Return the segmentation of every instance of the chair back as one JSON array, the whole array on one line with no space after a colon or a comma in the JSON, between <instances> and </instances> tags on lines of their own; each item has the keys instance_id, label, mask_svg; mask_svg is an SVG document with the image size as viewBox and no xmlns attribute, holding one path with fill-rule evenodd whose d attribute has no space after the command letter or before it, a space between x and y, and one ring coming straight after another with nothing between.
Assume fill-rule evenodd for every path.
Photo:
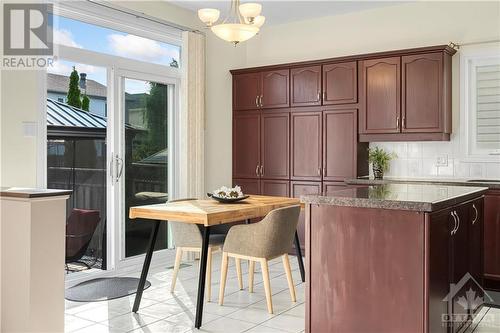
<instances>
[{"instance_id":1,"label":"chair back","mask_svg":"<svg viewBox=\"0 0 500 333\"><path fill-rule=\"evenodd\" d=\"M254 238L254 242L261 243L256 245L260 247L259 251L263 257L272 258L289 252L293 242L298 223L300 211L300 205L299 205L276 209L268 213L260 223L262 224L262 234Z\"/></svg>"},{"instance_id":2,"label":"chair back","mask_svg":"<svg viewBox=\"0 0 500 333\"><path fill-rule=\"evenodd\" d=\"M175 246L180 247L202 247L202 236L198 225L191 223L187 223L171 221L168 221L171 227L171 229ZM194 198L186 198L184 199L178 199L169 201L169 203L183 201L187 201L198 200Z\"/></svg>"},{"instance_id":3,"label":"chair back","mask_svg":"<svg viewBox=\"0 0 500 333\"><path fill-rule=\"evenodd\" d=\"M71 212L66 224L66 262L72 262L81 259L86 252L95 231L100 221L100 214L98 210L73 209Z\"/></svg>"}]
</instances>

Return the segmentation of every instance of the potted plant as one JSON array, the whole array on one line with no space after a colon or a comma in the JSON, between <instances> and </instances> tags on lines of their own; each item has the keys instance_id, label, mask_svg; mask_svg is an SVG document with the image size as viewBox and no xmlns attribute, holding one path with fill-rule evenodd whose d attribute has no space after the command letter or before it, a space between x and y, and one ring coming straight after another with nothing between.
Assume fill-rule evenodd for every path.
<instances>
[{"instance_id":1,"label":"potted plant","mask_svg":"<svg viewBox=\"0 0 500 333\"><path fill-rule=\"evenodd\" d=\"M389 168L389 164L391 160L397 157L396 153L392 153L386 152L384 149L377 147L373 148L369 148L368 151L369 152L368 159L369 163L371 163L374 176L375 179L383 179L384 172L386 172Z\"/></svg>"}]
</instances>

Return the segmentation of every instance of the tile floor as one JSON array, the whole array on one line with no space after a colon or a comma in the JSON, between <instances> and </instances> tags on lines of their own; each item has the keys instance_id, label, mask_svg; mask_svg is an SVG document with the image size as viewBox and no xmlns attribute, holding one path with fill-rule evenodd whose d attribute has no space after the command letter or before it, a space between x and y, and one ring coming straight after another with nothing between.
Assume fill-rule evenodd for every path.
<instances>
[{"instance_id":1,"label":"tile floor","mask_svg":"<svg viewBox=\"0 0 500 333\"><path fill-rule=\"evenodd\" d=\"M146 333L163 332L228 332L232 333L243 332L255 333L294 332L304 332L305 301L304 290L305 285L301 282L296 257L290 257L297 297L297 303L291 303L290 296L281 258L271 261L269 266L274 310L274 315L268 314L260 269L256 264L254 293L248 293L247 262L242 260L244 290L238 290L234 261L230 260L225 297L225 303L222 307L217 304L220 278L220 253L216 253L213 260L212 291L212 302L205 303L202 329L198 330L194 329L194 319L198 278L198 261L189 263L192 265L180 269L175 294L170 293L172 270L164 267L151 268L148 278L152 286L144 292L139 312L135 315L131 312L134 296L103 302L82 303L66 301L65 331L82 333L121 332L142 332ZM126 275L139 277L140 272Z\"/></svg>"}]
</instances>

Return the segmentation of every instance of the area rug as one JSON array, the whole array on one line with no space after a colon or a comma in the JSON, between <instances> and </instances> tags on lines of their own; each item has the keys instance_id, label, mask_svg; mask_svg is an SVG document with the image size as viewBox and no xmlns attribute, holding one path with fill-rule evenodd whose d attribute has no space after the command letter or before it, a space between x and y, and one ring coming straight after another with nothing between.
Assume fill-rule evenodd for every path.
<instances>
[{"instance_id":1,"label":"area rug","mask_svg":"<svg viewBox=\"0 0 500 333\"><path fill-rule=\"evenodd\" d=\"M79 302L91 302L104 301L124 297L136 293L139 281L139 278L123 277L115 277L111 278L98 278L80 283L70 288L66 289L65 293L65 297L67 300ZM144 288L144 290L151 286L150 282L146 281Z\"/></svg>"}]
</instances>

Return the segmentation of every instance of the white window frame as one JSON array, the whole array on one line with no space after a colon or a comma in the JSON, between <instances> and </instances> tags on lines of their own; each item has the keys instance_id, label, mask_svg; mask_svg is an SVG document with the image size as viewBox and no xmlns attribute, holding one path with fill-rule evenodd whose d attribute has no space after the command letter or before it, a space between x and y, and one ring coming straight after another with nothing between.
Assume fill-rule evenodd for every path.
<instances>
[{"instance_id":1,"label":"white window frame","mask_svg":"<svg viewBox=\"0 0 500 333\"><path fill-rule=\"evenodd\" d=\"M179 146L180 141L179 132L179 118L183 69L160 64L148 63L136 60L63 45L54 45L55 53L65 60L107 68L108 124L117 123L116 112L110 111L117 106L117 78L119 74L134 72L145 78L153 78L157 81L175 85L175 95L174 108L169 111L169 146L171 150L169 157L171 168L169 168L169 194L175 196L179 191L180 184L178 180L180 155ZM99 6L90 2L68 2L54 2L54 14L127 33L167 43L181 47L180 58L182 53L182 35L179 29L168 27L162 24L138 18L132 20L130 14ZM143 262L144 254L124 259L121 244L125 240L121 238L122 228L114 223L107 223L107 233L115 239L111 242L107 242L107 258L108 267L106 271L82 272L72 274L66 277L66 283L67 287L89 279L104 276L109 276L137 270ZM37 175L39 180L39 184L46 184L47 170L46 160L47 156L46 123L46 71L40 71L39 79L42 86L40 118L39 144L38 158L40 162ZM122 217L121 207L117 208L121 203L111 183L111 178L107 176L107 186L108 220L111 221ZM170 259L167 255L167 250L154 251L152 265L166 264ZM113 147L116 147L118 138L113 136L108 127L107 157L111 156Z\"/></svg>"},{"instance_id":2,"label":"white window frame","mask_svg":"<svg viewBox=\"0 0 500 333\"><path fill-rule=\"evenodd\" d=\"M500 162L500 149L496 150L481 149L477 147L476 136L477 127L476 124L477 120L476 99L476 95L472 92L476 91L475 72L471 69L475 66L488 61L500 62L500 43L482 44L466 46L461 47L460 52L460 137L461 157L464 162Z\"/></svg>"}]
</instances>

